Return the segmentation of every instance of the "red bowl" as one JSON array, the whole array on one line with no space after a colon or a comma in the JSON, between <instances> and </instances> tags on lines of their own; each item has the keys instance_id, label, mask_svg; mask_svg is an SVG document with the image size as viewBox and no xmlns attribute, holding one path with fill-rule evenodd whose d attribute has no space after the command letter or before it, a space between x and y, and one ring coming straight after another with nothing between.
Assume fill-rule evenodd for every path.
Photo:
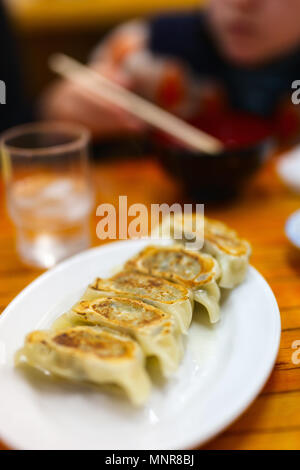
<instances>
[{"instance_id":1,"label":"red bowl","mask_svg":"<svg viewBox=\"0 0 300 470\"><path fill-rule=\"evenodd\" d=\"M201 202L212 200L222 200L237 195L249 179L262 165L266 159L272 143L271 128L267 120L239 113L229 113L212 117L206 113L205 117L199 116L190 121L192 124L218 138L224 143L225 150L214 156L201 152L195 152L188 149L178 141L160 132L155 134L154 138L160 159L164 167L179 179L188 194Z\"/></svg>"}]
</instances>

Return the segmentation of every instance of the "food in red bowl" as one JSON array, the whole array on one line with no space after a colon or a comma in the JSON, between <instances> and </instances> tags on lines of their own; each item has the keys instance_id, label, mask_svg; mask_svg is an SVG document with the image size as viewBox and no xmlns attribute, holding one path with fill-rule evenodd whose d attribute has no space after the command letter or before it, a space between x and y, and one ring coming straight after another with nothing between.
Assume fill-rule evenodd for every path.
<instances>
[{"instance_id":1,"label":"food in red bowl","mask_svg":"<svg viewBox=\"0 0 300 470\"><path fill-rule=\"evenodd\" d=\"M205 113L194 118L189 122L196 127L218 138L223 142L225 150L215 156L190 150L178 141L162 133L157 133L155 137L161 161L166 168L182 182L187 193L194 198L203 202L210 200L220 200L232 197L238 193L244 185L263 163L266 158L271 145L272 127L269 120L252 115L241 113L221 111L217 113Z\"/></svg>"}]
</instances>

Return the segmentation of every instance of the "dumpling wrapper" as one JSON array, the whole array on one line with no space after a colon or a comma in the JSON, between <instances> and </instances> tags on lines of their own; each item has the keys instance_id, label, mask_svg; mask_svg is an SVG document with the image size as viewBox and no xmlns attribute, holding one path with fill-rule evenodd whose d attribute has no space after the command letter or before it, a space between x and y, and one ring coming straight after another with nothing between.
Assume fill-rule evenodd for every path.
<instances>
[{"instance_id":1,"label":"dumpling wrapper","mask_svg":"<svg viewBox=\"0 0 300 470\"><path fill-rule=\"evenodd\" d=\"M64 325L67 320L75 326L77 322L106 327L128 334L136 339L140 345L146 356L153 356L158 359L162 373L166 377L171 376L177 369L183 354L183 348L182 337L175 325L171 315L157 308L138 300L124 297L102 297L89 301L85 300L80 302L76 305L67 313L55 322L54 328L59 328L61 320Z\"/></svg>"},{"instance_id":2,"label":"dumpling wrapper","mask_svg":"<svg viewBox=\"0 0 300 470\"><path fill-rule=\"evenodd\" d=\"M227 288L232 288L241 283L245 278L249 264L249 260L251 253L251 245L245 240L240 238L235 231L223 223L219 221L207 218L197 214L192 214L184 215L184 220L182 214L178 214L173 217L165 217L161 225L153 230L153 236L164 237L170 233L172 238L175 232L177 234L182 233L181 240L176 239L176 242L181 242L192 241L193 234L185 227L190 227L191 225L201 227L202 222L204 226L204 242L201 251L211 255L216 258L220 266L221 274L219 281L220 287ZM198 222L196 225L196 218Z\"/></svg>"},{"instance_id":3,"label":"dumpling wrapper","mask_svg":"<svg viewBox=\"0 0 300 470\"><path fill-rule=\"evenodd\" d=\"M87 289L81 300L90 300L104 295L115 296L124 296L139 299L164 311L172 315L180 331L186 335L192 319L193 305L193 298L189 289L183 286L175 284L166 280L136 272L121 271L108 279L97 278Z\"/></svg>"},{"instance_id":4,"label":"dumpling wrapper","mask_svg":"<svg viewBox=\"0 0 300 470\"><path fill-rule=\"evenodd\" d=\"M245 278L249 264L249 260L251 253L251 245L246 240L239 238L236 232L220 222L211 219L205 218L204 233L205 231L205 238L203 250L216 258L221 268L221 275L219 285L224 288L232 288L241 283Z\"/></svg>"},{"instance_id":5,"label":"dumpling wrapper","mask_svg":"<svg viewBox=\"0 0 300 470\"><path fill-rule=\"evenodd\" d=\"M144 355L139 345L129 337L106 329L83 326L75 328L68 328L58 332L48 331L35 331L29 334L26 338L24 347L17 352L15 360L17 365L25 363L39 370L65 378L77 381L88 381L97 384L115 384L124 389L133 404L140 405L145 403L150 393L151 385L149 378L144 368Z\"/></svg>"},{"instance_id":6,"label":"dumpling wrapper","mask_svg":"<svg viewBox=\"0 0 300 470\"><path fill-rule=\"evenodd\" d=\"M144 249L125 264L125 269L130 269L158 277L160 277L184 286L192 292L194 300L206 308L211 322L214 323L218 321L220 316L219 299L220 301L220 291L216 281L220 274L219 266L215 259L209 255L204 254L184 249L181 245L173 245L171 246L149 246Z\"/></svg>"}]
</instances>

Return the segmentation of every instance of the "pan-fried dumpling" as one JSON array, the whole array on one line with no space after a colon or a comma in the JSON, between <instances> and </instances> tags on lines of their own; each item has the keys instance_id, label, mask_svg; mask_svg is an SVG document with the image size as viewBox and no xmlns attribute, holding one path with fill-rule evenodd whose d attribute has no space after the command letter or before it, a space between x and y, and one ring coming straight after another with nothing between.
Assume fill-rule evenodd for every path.
<instances>
[{"instance_id":1,"label":"pan-fried dumpling","mask_svg":"<svg viewBox=\"0 0 300 470\"><path fill-rule=\"evenodd\" d=\"M216 280L218 279L220 272L218 264L212 256L184 249L181 245L174 245L172 246L148 246L125 264L125 269L130 269L172 281L185 286L192 291L194 300L205 307L209 313L210 321L213 323L219 320L219 306L220 292Z\"/></svg>"},{"instance_id":2,"label":"pan-fried dumpling","mask_svg":"<svg viewBox=\"0 0 300 470\"><path fill-rule=\"evenodd\" d=\"M221 275L219 281L220 286L226 288L232 288L240 283L244 280L247 270L251 253L251 246L246 240L239 238L236 232L228 227L224 223L195 214L184 215L184 220L182 214L178 214L173 217L165 217L161 225L153 231L153 236L164 237L169 233L172 237L182 231L181 241L184 243L187 241L191 242L193 235L186 227L194 226L196 229L196 217L198 222L197 226L201 227L201 221L204 222L204 242L201 251L209 254L216 258L221 268Z\"/></svg>"},{"instance_id":3,"label":"pan-fried dumpling","mask_svg":"<svg viewBox=\"0 0 300 470\"><path fill-rule=\"evenodd\" d=\"M244 280L248 268L249 260L251 253L251 246L246 240L239 238L236 232L220 222L211 219L205 218L204 233L205 231L205 238L203 250L216 258L221 268L221 277L219 283L220 286L226 288L232 288L240 283Z\"/></svg>"},{"instance_id":4,"label":"pan-fried dumpling","mask_svg":"<svg viewBox=\"0 0 300 470\"><path fill-rule=\"evenodd\" d=\"M75 326L77 322L84 322L91 325L103 326L120 331L134 337L140 345L146 356L154 356L158 359L163 375L167 377L171 375L177 369L183 354L183 350L182 337L175 325L171 315L157 308L145 303L140 300L122 297L101 297L90 301L82 301L73 307L71 311L66 314L68 320L72 322Z\"/></svg>"},{"instance_id":5,"label":"pan-fried dumpling","mask_svg":"<svg viewBox=\"0 0 300 470\"><path fill-rule=\"evenodd\" d=\"M134 297L152 305L166 312L171 314L174 318L178 327L182 333L186 334L191 322L192 317L193 303L192 295L186 287L169 282L166 280L143 274L136 272L121 271L109 279L105 279L97 278L87 289L82 298L88 300L94 299L103 295Z\"/></svg>"},{"instance_id":6,"label":"pan-fried dumpling","mask_svg":"<svg viewBox=\"0 0 300 470\"><path fill-rule=\"evenodd\" d=\"M98 384L109 383L121 386L126 392L133 403L140 406L147 400L151 386L149 378L144 368L144 355L139 345L128 336L103 328L83 327L69 328L58 332L34 331L27 336L24 347L16 354L16 364L26 363L35 368L58 376L77 381L88 381Z\"/></svg>"}]
</instances>

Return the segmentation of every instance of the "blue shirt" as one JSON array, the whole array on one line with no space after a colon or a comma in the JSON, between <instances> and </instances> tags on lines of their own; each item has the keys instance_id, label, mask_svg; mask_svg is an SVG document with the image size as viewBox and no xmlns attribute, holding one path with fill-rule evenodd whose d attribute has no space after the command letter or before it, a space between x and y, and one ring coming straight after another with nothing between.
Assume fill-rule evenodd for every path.
<instances>
[{"instance_id":1,"label":"blue shirt","mask_svg":"<svg viewBox=\"0 0 300 470\"><path fill-rule=\"evenodd\" d=\"M226 91L231 106L235 109L265 116L272 115L281 101L285 97L290 98L292 92L291 85L293 81L300 78L300 45L291 52L264 65L250 68L236 65L227 60L220 54L214 40L213 35L208 26L204 13L196 11L185 13L175 13L159 16L150 20L150 48L153 53L163 56L171 56L179 59L188 66L199 79L212 79L221 83Z\"/></svg>"}]
</instances>

